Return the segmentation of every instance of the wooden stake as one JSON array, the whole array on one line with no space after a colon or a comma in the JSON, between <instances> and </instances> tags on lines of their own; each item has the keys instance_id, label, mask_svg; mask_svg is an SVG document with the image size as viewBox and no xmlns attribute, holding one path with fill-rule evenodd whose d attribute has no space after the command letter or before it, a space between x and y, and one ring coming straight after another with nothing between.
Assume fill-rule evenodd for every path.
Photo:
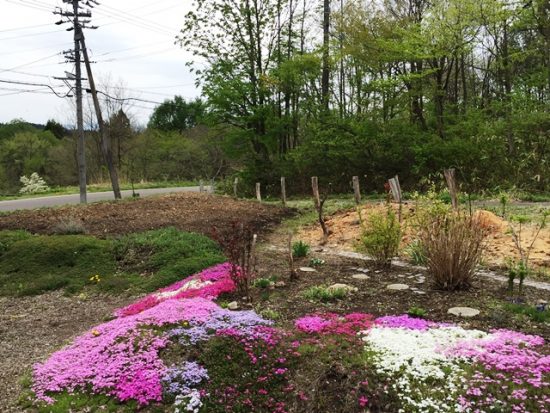
<instances>
[{"instance_id":1,"label":"wooden stake","mask_svg":"<svg viewBox=\"0 0 550 413\"><path fill-rule=\"evenodd\" d=\"M259 202L262 202L261 191L261 185L258 181L256 184L256 197Z\"/></svg>"},{"instance_id":2,"label":"wooden stake","mask_svg":"<svg viewBox=\"0 0 550 413\"><path fill-rule=\"evenodd\" d=\"M238 190L237 192L238 186L238 182L239 180L237 176L234 180L233 186L234 198L238 199Z\"/></svg>"},{"instance_id":3,"label":"wooden stake","mask_svg":"<svg viewBox=\"0 0 550 413\"><path fill-rule=\"evenodd\" d=\"M286 181L285 177L281 177L281 197L283 206L286 206Z\"/></svg>"},{"instance_id":4,"label":"wooden stake","mask_svg":"<svg viewBox=\"0 0 550 413\"><path fill-rule=\"evenodd\" d=\"M294 267L293 253L292 244L292 239L293 235L292 231L289 231L288 236L288 259L290 274L290 280L297 280L298 276L297 272Z\"/></svg>"},{"instance_id":5,"label":"wooden stake","mask_svg":"<svg viewBox=\"0 0 550 413\"><path fill-rule=\"evenodd\" d=\"M352 180L353 184L354 193L355 199L356 204L358 205L362 202L361 201L360 184L358 176L353 176Z\"/></svg>"},{"instance_id":6,"label":"wooden stake","mask_svg":"<svg viewBox=\"0 0 550 413\"><path fill-rule=\"evenodd\" d=\"M199 192L202 192L200 193L204 192L204 185L203 180L200 180L199 183Z\"/></svg>"},{"instance_id":7,"label":"wooden stake","mask_svg":"<svg viewBox=\"0 0 550 413\"><path fill-rule=\"evenodd\" d=\"M455 172L455 168L445 169L444 174L449 191L451 199L453 210L458 211L458 191L456 181Z\"/></svg>"},{"instance_id":8,"label":"wooden stake","mask_svg":"<svg viewBox=\"0 0 550 413\"><path fill-rule=\"evenodd\" d=\"M394 178L392 178L388 181L389 183L392 195L395 201L399 203L398 218L400 223L401 223L402 217L402 193L399 181L397 174Z\"/></svg>"},{"instance_id":9,"label":"wooden stake","mask_svg":"<svg viewBox=\"0 0 550 413\"><path fill-rule=\"evenodd\" d=\"M318 185L318 177L315 176L311 178L313 195L314 199L314 204L317 210L319 210L320 206L320 197Z\"/></svg>"}]
</instances>

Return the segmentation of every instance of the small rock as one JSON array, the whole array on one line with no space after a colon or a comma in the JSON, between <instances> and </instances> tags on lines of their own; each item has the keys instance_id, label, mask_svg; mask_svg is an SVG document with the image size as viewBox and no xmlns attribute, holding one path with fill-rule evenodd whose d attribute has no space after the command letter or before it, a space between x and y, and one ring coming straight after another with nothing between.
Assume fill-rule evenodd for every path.
<instances>
[{"instance_id":1,"label":"small rock","mask_svg":"<svg viewBox=\"0 0 550 413\"><path fill-rule=\"evenodd\" d=\"M425 280L423 279L419 279L415 281L415 284L424 284L425 282Z\"/></svg>"},{"instance_id":2,"label":"small rock","mask_svg":"<svg viewBox=\"0 0 550 413\"><path fill-rule=\"evenodd\" d=\"M400 278L404 278L407 276L404 274L399 274L398 277Z\"/></svg>"},{"instance_id":3,"label":"small rock","mask_svg":"<svg viewBox=\"0 0 550 413\"><path fill-rule=\"evenodd\" d=\"M426 293L425 291L419 290L414 290L413 293L416 294L421 295L425 295Z\"/></svg>"},{"instance_id":4,"label":"small rock","mask_svg":"<svg viewBox=\"0 0 550 413\"><path fill-rule=\"evenodd\" d=\"M358 290L358 288L346 284L338 283L337 283L327 287L328 292L329 291L340 290L344 290L347 292L357 292Z\"/></svg>"},{"instance_id":5,"label":"small rock","mask_svg":"<svg viewBox=\"0 0 550 413\"><path fill-rule=\"evenodd\" d=\"M230 310L237 310L239 309L239 305L238 302L235 301L228 303L227 308Z\"/></svg>"},{"instance_id":6,"label":"small rock","mask_svg":"<svg viewBox=\"0 0 550 413\"><path fill-rule=\"evenodd\" d=\"M395 290L397 291L401 290L405 290L409 289L409 286L405 284L391 284L387 286L387 289L391 290Z\"/></svg>"},{"instance_id":7,"label":"small rock","mask_svg":"<svg viewBox=\"0 0 550 413\"><path fill-rule=\"evenodd\" d=\"M378 274L382 272L382 270L377 270L376 269L375 274Z\"/></svg>"},{"instance_id":8,"label":"small rock","mask_svg":"<svg viewBox=\"0 0 550 413\"><path fill-rule=\"evenodd\" d=\"M278 288L282 288L286 286L286 283L283 281L278 281L275 283L275 287Z\"/></svg>"},{"instance_id":9,"label":"small rock","mask_svg":"<svg viewBox=\"0 0 550 413\"><path fill-rule=\"evenodd\" d=\"M353 279L360 280L369 280L370 278L369 276L363 273L359 273L357 274L353 274L352 277Z\"/></svg>"},{"instance_id":10,"label":"small rock","mask_svg":"<svg viewBox=\"0 0 550 413\"><path fill-rule=\"evenodd\" d=\"M469 318L477 316L480 312L479 310L467 307L453 307L448 310L448 314L451 314L456 316L461 317Z\"/></svg>"},{"instance_id":11,"label":"small rock","mask_svg":"<svg viewBox=\"0 0 550 413\"><path fill-rule=\"evenodd\" d=\"M317 272L317 270L313 268L309 267L300 267L299 270L303 272Z\"/></svg>"}]
</instances>

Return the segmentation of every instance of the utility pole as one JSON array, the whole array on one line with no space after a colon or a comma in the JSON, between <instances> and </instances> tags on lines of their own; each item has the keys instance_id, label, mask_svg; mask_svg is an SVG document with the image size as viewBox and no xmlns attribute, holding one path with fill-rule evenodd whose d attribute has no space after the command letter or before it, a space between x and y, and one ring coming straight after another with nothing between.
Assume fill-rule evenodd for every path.
<instances>
[{"instance_id":1,"label":"utility pole","mask_svg":"<svg viewBox=\"0 0 550 413\"><path fill-rule=\"evenodd\" d=\"M56 23L58 25L72 21L73 26L66 31L74 31L74 55L65 56L70 60L74 60L75 64L75 90L77 122L77 156L79 183L80 199L81 204L87 203L86 157L85 150L85 141L83 119L82 90L82 84L80 50L80 40L79 36L80 30L80 17L91 17L90 11L80 12L79 0L63 0L64 3L72 3L72 11L64 11L60 9L56 9L53 13L61 16L67 18L67 20L62 19Z\"/></svg>"},{"instance_id":2,"label":"utility pole","mask_svg":"<svg viewBox=\"0 0 550 413\"><path fill-rule=\"evenodd\" d=\"M63 0L63 2L72 4L73 8L72 12L60 10L54 11L54 14L58 14L68 19L57 22L57 25L72 21L73 25L68 31L74 30L74 51L74 55L68 57L69 61L74 61L76 66L75 73L76 104L77 108L77 122L78 136L77 155L79 171L80 197L81 203L86 203L86 177L85 152L83 122L82 95L81 55L83 55L89 83L99 127L102 153L108 168L115 199L120 199L121 195L117 171L113 161L109 137L103 119L91 68L91 65L87 51L84 37L83 28L97 29L93 26L85 26L90 23L91 14L91 10L80 11L80 0ZM90 9L99 4L96 0L87 0L85 4ZM86 20L80 20L81 17Z\"/></svg>"},{"instance_id":3,"label":"utility pole","mask_svg":"<svg viewBox=\"0 0 550 413\"><path fill-rule=\"evenodd\" d=\"M90 62L85 43L85 39L83 33L81 33L80 40L88 77L88 81L93 100L101 136L101 145L103 154L109 171L112 187L114 193L115 199L121 199L121 194L120 190L117 170L114 164L113 159L109 135L104 123L93 76Z\"/></svg>"}]
</instances>

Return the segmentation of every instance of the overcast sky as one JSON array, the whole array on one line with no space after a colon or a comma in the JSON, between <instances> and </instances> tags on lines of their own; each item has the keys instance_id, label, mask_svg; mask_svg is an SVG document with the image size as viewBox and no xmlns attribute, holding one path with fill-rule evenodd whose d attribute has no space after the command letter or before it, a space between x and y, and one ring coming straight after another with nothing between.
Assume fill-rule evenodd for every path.
<instances>
[{"instance_id":1,"label":"overcast sky","mask_svg":"<svg viewBox=\"0 0 550 413\"><path fill-rule=\"evenodd\" d=\"M145 125L156 103L171 98L176 94L190 99L201 94L194 84L194 77L184 63L192 60L192 56L173 43L182 25L183 17L190 7L191 0L99 0L101 4L93 9L93 24L100 27L96 30L85 30L86 41L91 53L91 59L97 62L93 65L94 75L99 83L109 78L112 85L124 85L123 97L134 97L154 103L135 101L130 111L137 123ZM64 124L75 124L71 114L69 98L58 98L43 86L9 84L1 81L14 81L59 86L62 82L52 77L63 77L65 71L73 72L75 65L65 62L60 52L72 48L73 32L64 31L69 25L55 26L60 17L51 13L55 8L68 6L60 0L0 0L0 123L19 118L36 123L44 123L49 119L55 119ZM68 88L55 88L59 93L65 94Z\"/></svg>"}]
</instances>

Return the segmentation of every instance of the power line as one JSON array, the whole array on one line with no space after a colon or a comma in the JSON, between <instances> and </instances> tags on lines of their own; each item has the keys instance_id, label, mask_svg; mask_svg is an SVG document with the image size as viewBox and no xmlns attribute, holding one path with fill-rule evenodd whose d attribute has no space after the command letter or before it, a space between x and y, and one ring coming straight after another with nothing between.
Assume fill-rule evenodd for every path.
<instances>
[{"instance_id":1,"label":"power line","mask_svg":"<svg viewBox=\"0 0 550 413\"><path fill-rule=\"evenodd\" d=\"M14 36L10 37L0 38L0 41L9 40L19 39L28 37L32 37L45 35L49 34L56 33L64 32L64 30L51 30L53 31L49 31L34 33L32 33L24 35Z\"/></svg>"},{"instance_id":2,"label":"power line","mask_svg":"<svg viewBox=\"0 0 550 413\"><path fill-rule=\"evenodd\" d=\"M0 33L5 32L18 31L32 29L40 27L49 26L51 25L48 23L45 24L35 25L20 27L12 28L8 29L4 29L0 30Z\"/></svg>"},{"instance_id":3,"label":"power line","mask_svg":"<svg viewBox=\"0 0 550 413\"><path fill-rule=\"evenodd\" d=\"M35 63L43 61L59 55L61 54L58 51L57 53L37 59L33 61L15 66L8 69L0 69L0 73L8 71L12 71L16 69L33 65Z\"/></svg>"},{"instance_id":4,"label":"power line","mask_svg":"<svg viewBox=\"0 0 550 413\"><path fill-rule=\"evenodd\" d=\"M47 85L49 84L39 83L26 82L11 80L6 80L0 79L0 83L14 84L18 85L31 86L45 87L50 89L51 90L53 94L60 98L70 97L71 90L70 90L64 95L58 93L54 88L64 87L64 85L55 86Z\"/></svg>"}]
</instances>

